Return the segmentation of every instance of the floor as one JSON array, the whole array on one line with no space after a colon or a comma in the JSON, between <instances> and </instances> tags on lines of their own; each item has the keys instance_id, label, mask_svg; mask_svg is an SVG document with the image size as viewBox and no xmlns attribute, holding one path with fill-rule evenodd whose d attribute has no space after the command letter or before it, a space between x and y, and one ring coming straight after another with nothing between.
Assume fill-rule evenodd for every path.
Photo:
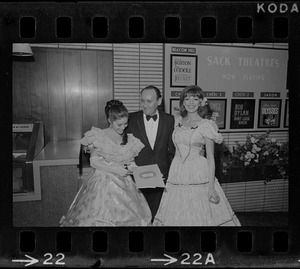
<instances>
[{"instance_id":1,"label":"floor","mask_svg":"<svg viewBox=\"0 0 300 269\"><path fill-rule=\"evenodd\" d=\"M242 226L288 226L288 212L236 212L236 214Z\"/></svg>"}]
</instances>

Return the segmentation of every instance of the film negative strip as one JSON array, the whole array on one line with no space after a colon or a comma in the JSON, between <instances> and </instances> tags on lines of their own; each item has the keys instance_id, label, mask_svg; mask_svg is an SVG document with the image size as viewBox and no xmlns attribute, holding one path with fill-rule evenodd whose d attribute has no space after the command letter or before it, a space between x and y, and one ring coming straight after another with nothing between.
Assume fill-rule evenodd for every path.
<instances>
[{"instance_id":1,"label":"film negative strip","mask_svg":"<svg viewBox=\"0 0 300 269\"><path fill-rule=\"evenodd\" d=\"M300 203L299 199L300 187L300 138L298 127L300 123L299 103L300 5L298 1L221 2L217 1L199 2L195 1L157 2L146 1L94 2L5 2L0 5L1 100L2 104L1 115L2 135L0 195L0 267L22 267L185 267L300 267ZM87 175L77 169L82 166L83 151L79 157L80 144L73 142L97 121L103 120L102 115L107 98L123 99L132 111L139 109L139 89L151 84L158 84L165 99L166 112L172 114L172 109L176 110L177 91L191 84L208 84L199 77L200 67L207 78L220 83L209 98L216 96L215 106L225 107L218 115L223 118L218 128L228 134L239 134L243 136L254 130L258 132L268 124L262 117L260 122L256 113L252 120L235 120L231 118L233 110L225 109L229 105L228 90L236 105L247 104L251 105L245 94L238 96L244 86L252 99L263 98L262 108L281 106L281 116L275 120L276 135L287 140L291 150L287 154L289 170L287 178L282 180L261 180L253 186L249 180L241 185L232 178L221 184L242 226L221 227L217 225L152 226L117 226L59 227L61 212L69 207ZM13 134L18 132L18 128L31 128L27 145L40 138L39 126L29 127L36 121L44 121L45 139L50 146L43 150L49 159L28 160L18 166L19 171L24 171L21 177L32 178L25 182L25 191L13 183L13 160L10 156L13 147L12 124L16 124ZM226 70L232 61L216 51L221 47L229 54L232 48L248 50L255 48L263 50L262 56L245 56L239 63L251 67L252 73L237 84L236 73L225 73L224 81L235 80L231 85L233 89L228 89L213 76L209 77L207 70L217 73L219 69L205 69L201 64L201 55L207 56L207 63ZM18 44L29 45L33 51L24 50L13 56ZM170 69L177 59L178 77ZM269 84L264 84L270 72L274 81ZM280 52L286 64L282 74L281 63ZM99 107L90 105L93 98L97 98ZM185 63L189 63L189 75L183 74L186 68ZM275 84L271 91L264 87ZM253 196L245 191L253 188ZM281 84L281 78L285 85L283 94ZM120 219L126 219L121 209ZM199 198L191 196L191 203ZM110 82L103 80L102 72ZM203 214L213 214L203 209ZM62 156L54 155L58 152L63 152ZM183 197L176 197L177 203ZM257 194L262 190L262 197ZM187 213L187 218L194 212Z\"/></svg>"}]
</instances>

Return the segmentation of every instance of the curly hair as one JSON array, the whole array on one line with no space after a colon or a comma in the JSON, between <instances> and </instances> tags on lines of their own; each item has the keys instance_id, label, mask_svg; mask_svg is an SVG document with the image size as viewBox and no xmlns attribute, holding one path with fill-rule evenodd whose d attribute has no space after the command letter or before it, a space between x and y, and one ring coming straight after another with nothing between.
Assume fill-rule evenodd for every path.
<instances>
[{"instance_id":1,"label":"curly hair","mask_svg":"<svg viewBox=\"0 0 300 269\"><path fill-rule=\"evenodd\" d=\"M129 117L129 113L127 109L121 101L114 99L107 102L105 108L105 113L108 120L109 118L111 122L120 119L124 117ZM126 130L126 128L123 134L122 145L123 145L127 144L128 140L128 136Z\"/></svg>"},{"instance_id":2,"label":"curly hair","mask_svg":"<svg viewBox=\"0 0 300 269\"><path fill-rule=\"evenodd\" d=\"M184 88L181 93L179 103L180 108L179 109L180 114L183 118L187 116L187 112L183 104L184 100L187 96L197 96L198 98L204 100L202 99L206 96L205 95L203 91L199 86L195 85L191 85ZM199 106L197 113L203 118L210 119L212 115L213 111L210 106L209 103L206 102L204 106Z\"/></svg>"}]
</instances>

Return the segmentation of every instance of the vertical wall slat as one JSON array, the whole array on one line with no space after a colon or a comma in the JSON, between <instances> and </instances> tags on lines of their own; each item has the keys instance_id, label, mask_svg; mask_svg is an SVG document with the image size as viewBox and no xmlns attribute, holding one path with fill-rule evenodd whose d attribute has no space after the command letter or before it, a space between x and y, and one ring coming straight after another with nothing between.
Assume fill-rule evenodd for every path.
<instances>
[{"instance_id":1,"label":"vertical wall slat","mask_svg":"<svg viewBox=\"0 0 300 269\"><path fill-rule=\"evenodd\" d=\"M47 97L48 99L47 80L47 52L44 50L33 50L35 57L35 64L32 64L30 70L30 88L31 92L32 110L32 117L37 120L43 120L47 119L48 113L48 102Z\"/></svg>"},{"instance_id":2,"label":"vertical wall slat","mask_svg":"<svg viewBox=\"0 0 300 269\"><path fill-rule=\"evenodd\" d=\"M66 105L64 83L64 79L63 56L63 51L57 50L48 50L47 61L48 80L49 98L49 114L50 120L48 128L50 131L50 136L52 140L65 139L66 137Z\"/></svg>"},{"instance_id":3,"label":"vertical wall slat","mask_svg":"<svg viewBox=\"0 0 300 269\"><path fill-rule=\"evenodd\" d=\"M13 119L14 123L31 123L30 118L31 120L31 98L29 80L29 65L25 62L19 62L13 64L14 71L13 75L16 79L13 84L13 88L14 88L13 92L14 96L13 103Z\"/></svg>"},{"instance_id":4,"label":"vertical wall slat","mask_svg":"<svg viewBox=\"0 0 300 269\"><path fill-rule=\"evenodd\" d=\"M47 51L42 49L37 50L33 49L33 52L35 56L35 63L30 65L30 80L31 102L32 119L43 122L44 126L49 126L48 103L48 95L47 72ZM48 129L45 129L45 136L47 142L49 139L49 135L46 131Z\"/></svg>"},{"instance_id":5,"label":"vertical wall slat","mask_svg":"<svg viewBox=\"0 0 300 269\"><path fill-rule=\"evenodd\" d=\"M98 66L97 51L85 51L81 51L81 63L82 69L81 67L82 76L81 74L82 84L82 132L81 136L92 127L90 126L98 126L99 121L98 114L99 105L98 104L97 91L98 79Z\"/></svg>"},{"instance_id":6,"label":"vertical wall slat","mask_svg":"<svg viewBox=\"0 0 300 269\"><path fill-rule=\"evenodd\" d=\"M101 128L104 128L108 126L107 120L104 111L105 106L107 101L113 98L113 71L112 52L104 51L98 51L97 54L97 60L98 68L97 66L98 78L97 96L98 100L98 114L99 122L97 126Z\"/></svg>"},{"instance_id":7,"label":"vertical wall slat","mask_svg":"<svg viewBox=\"0 0 300 269\"><path fill-rule=\"evenodd\" d=\"M80 51L76 50L64 50L64 63L65 85L66 107L66 139L81 139L82 118L82 114L81 85L81 66Z\"/></svg>"}]
</instances>

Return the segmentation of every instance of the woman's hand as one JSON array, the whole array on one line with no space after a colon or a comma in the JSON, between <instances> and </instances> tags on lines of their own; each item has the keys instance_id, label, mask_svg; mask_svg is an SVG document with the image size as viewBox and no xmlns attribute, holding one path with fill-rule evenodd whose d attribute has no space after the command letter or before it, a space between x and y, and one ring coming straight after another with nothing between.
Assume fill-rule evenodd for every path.
<instances>
[{"instance_id":1,"label":"woman's hand","mask_svg":"<svg viewBox=\"0 0 300 269\"><path fill-rule=\"evenodd\" d=\"M130 175L130 172L126 169L121 167L117 167L116 169L115 167L115 173L122 177L124 177Z\"/></svg>"},{"instance_id":2,"label":"woman's hand","mask_svg":"<svg viewBox=\"0 0 300 269\"><path fill-rule=\"evenodd\" d=\"M208 192L208 198L210 202L215 204L219 204L220 200L220 198L215 189L214 186L210 186Z\"/></svg>"},{"instance_id":3,"label":"woman's hand","mask_svg":"<svg viewBox=\"0 0 300 269\"><path fill-rule=\"evenodd\" d=\"M133 174L133 169L134 167L138 167L135 162L131 162L130 165L127 166L128 172L131 174Z\"/></svg>"}]
</instances>

